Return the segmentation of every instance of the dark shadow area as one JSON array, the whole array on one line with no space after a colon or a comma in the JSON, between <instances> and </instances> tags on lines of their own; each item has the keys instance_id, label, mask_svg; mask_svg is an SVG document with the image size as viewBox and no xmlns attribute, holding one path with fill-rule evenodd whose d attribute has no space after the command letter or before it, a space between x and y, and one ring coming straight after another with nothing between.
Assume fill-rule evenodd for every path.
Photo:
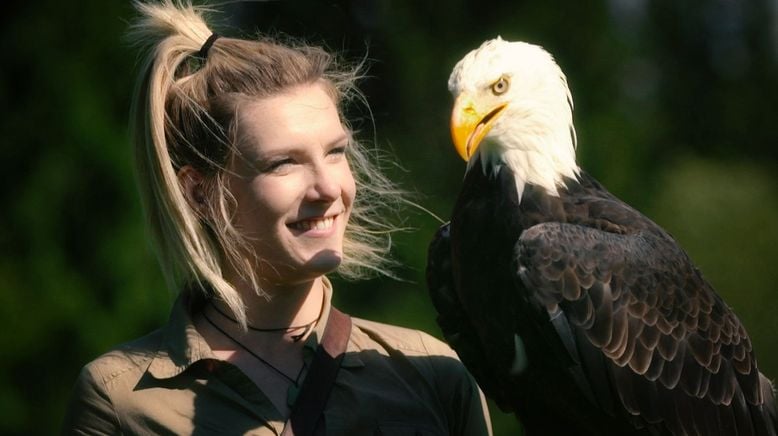
<instances>
[{"instance_id":1,"label":"dark shadow area","mask_svg":"<svg viewBox=\"0 0 778 436\"><path fill-rule=\"evenodd\" d=\"M445 435L457 430L449 428L449 420L462 421L466 419L464 415L457 416L450 414L459 410L455 406L466 399L448 394L460 387L458 380L435 379L430 376L445 374L445 369L459 364L453 359L444 356L414 357L399 355L385 356L374 350L367 350L356 353L348 353L345 358L345 364L340 370L325 410L325 420L328 434L337 435ZM256 388L246 389L246 385L234 390L222 383L225 379L217 373L218 380L210 380L205 383L195 399L194 408L194 434L240 434L262 426L261 421L269 418L267 413L270 403ZM232 407L224 407L224 401L232 403Z\"/></svg>"}]
</instances>

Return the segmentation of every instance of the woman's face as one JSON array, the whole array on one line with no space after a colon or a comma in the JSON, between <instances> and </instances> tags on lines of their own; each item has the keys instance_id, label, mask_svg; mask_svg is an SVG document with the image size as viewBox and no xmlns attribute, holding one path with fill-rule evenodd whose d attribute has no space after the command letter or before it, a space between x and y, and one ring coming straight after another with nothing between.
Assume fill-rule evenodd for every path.
<instances>
[{"instance_id":1,"label":"woman's face","mask_svg":"<svg viewBox=\"0 0 778 436\"><path fill-rule=\"evenodd\" d=\"M238 112L239 154L231 163L227 176L229 188L236 201L235 225L249 240L259 259L258 272L264 285L281 285L298 283L313 279L336 268L341 263L344 233L355 195L355 183L345 153L351 139L341 123L335 104L320 83L295 87L281 94L244 104Z\"/></svg>"}]
</instances>

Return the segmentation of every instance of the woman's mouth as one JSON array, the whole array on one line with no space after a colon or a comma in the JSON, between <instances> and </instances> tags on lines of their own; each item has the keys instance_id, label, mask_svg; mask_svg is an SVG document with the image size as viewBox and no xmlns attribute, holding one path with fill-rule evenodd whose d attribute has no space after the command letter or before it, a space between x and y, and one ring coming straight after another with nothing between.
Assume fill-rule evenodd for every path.
<instances>
[{"instance_id":1,"label":"woman's mouth","mask_svg":"<svg viewBox=\"0 0 778 436\"><path fill-rule=\"evenodd\" d=\"M291 227L296 229L305 231L310 230L325 230L331 228L334 222L335 217L328 217L324 218L314 219L299 221L291 224Z\"/></svg>"},{"instance_id":2,"label":"woman's mouth","mask_svg":"<svg viewBox=\"0 0 778 436\"><path fill-rule=\"evenodd\" d=\"M326 232L333 228L339 214L331 216L311 218L294 222L287 225L292 229L303 232Z\"/></svg>"}]
</instances>

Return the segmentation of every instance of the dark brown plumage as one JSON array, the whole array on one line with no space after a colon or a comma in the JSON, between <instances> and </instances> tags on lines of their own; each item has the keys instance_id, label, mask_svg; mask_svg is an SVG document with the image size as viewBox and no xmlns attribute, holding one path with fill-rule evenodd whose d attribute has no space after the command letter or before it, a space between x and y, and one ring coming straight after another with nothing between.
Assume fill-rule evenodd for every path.
<instances>
[{"instance_id":1,"label":"dark brown plumage","mask_svg":"<svg viewBox=\"0 0 778 436\"><path fill-rule=\"evenodd\" d=\"M776 435L776 412L771 383L759 373L749 337L739 319L715 292L672 237L643 215L608 193L596 180L582 172L578 180L567 179L558 196L549 195L544 189L527 183L519 201L513 173L503 166L496 174L482 172L477 161L466 176L449 225L442 227L429 249L428 285L443 333L484 389L505 410L515 411L529 434L641 434Z\"/></svg>"},{"instance_id":2,"label":"dark brown plumage","mask_svg":"<svg viewBox=\"0 0 778 436\"><path fill-rule=\"evenodd\" d=\"M430 247L427 282L443 333L484 389L503 409L515 411L530 435L576 434L719 435L775 435L778 425L772 384L759 373L748 335L733 311L720 299L672 237L646 217L616 198L575 163L576 136L572 118L573 100L565 76L550 54L539 46L497 38L468 53L455 67L448 84L456 99L452 113L452 140L469 167L449 224L441 228Z\"/></svg>"}]
</instances>

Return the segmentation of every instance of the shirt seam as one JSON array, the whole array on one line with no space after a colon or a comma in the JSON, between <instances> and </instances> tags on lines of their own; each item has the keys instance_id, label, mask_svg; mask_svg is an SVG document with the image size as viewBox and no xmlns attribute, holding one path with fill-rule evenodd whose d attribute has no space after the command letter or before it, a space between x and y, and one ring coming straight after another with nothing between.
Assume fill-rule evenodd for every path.
<instances>
[{"instance_id":1,"label":"shirt seam","mask_svg":"<svg viewBox=\"0 0 778 436\"><path fill-rule=\"evenodd\" d=\"M101 382L115 419L119 430L119 434L124 435L124 427L123 423L118 414L116 406L108 386L108 382L112 381L122 374L130 370L132 367L126 367L125 369L114 374L113 372L110 378L105 377L102 370L98 367L95 367L95 371L99 374Z\"/></svg>"},{"instance_id":2,"label":"shirt seam","mask_svg":"<svg viewBox=\"0 0 778 436\"><path fill-rule=\"evenodd\" d=\"M125 373L131 370L135 366L140 367L140 365L129 365L120 370L113 371L108 377L105 377L102 372L98 369L100 373L106 392L108 392L108 383L113 381L118 378Z\"/></svg>"}]
</instances>

